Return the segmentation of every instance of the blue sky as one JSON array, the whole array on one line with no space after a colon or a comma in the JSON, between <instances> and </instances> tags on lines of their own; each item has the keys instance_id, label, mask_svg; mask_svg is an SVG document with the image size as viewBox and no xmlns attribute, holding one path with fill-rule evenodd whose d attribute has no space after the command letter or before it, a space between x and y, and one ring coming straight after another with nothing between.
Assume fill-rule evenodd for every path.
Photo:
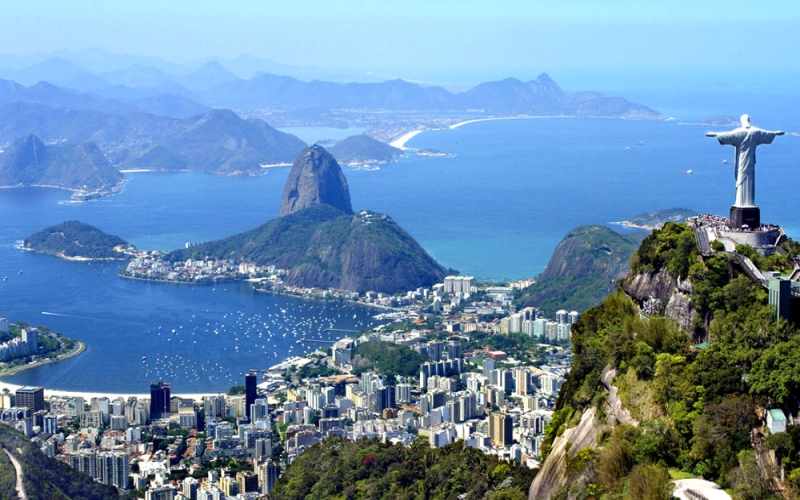
<instances>
[{"instance_id":1,"label":"blue sky","mask_svg":"<svg viewBox=\"0 0 800 500\"><path fill-rule=\"evenodd\" d=\"M111 52L155 56L181 63L210 56L228 58L245 53L282 63L370 71L377 74L446 83L470 83L507 76L529 79L544 71L570 78L621 79L671 78L673 82L703 83L768 82L785 75L800 75L800 59L793 53L800 44L800 2L782 1L574 1L432 1L263 0L259 1L139 0L129 2L80 0L5 0L0 18L0 53L30 54L65 49L100 48Z\"/></svg>"}]
</instances>

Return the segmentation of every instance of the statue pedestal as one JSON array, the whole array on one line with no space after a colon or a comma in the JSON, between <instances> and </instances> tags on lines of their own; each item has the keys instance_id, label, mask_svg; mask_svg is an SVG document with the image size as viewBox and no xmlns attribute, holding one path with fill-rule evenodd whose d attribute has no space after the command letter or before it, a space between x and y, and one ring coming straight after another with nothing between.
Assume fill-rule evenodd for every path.
<instances>
[{"instance_id":1,"label":"statue pedestal","mask_svg":"<svg viewBox=\"0 0 800 500\"><path fill-rule=\"evenodd\" d=\"M760 209L757 207L740 207L732 206L730 212L730 228L740 228L745 224L751 229L760 227Z\"/></svg>"}]
</instances>

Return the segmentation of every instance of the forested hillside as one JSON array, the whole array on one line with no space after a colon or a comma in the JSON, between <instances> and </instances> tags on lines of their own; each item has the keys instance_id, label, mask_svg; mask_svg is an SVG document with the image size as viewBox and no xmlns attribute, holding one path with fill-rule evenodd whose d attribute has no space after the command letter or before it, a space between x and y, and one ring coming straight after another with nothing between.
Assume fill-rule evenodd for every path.
<instances>
[{"instance_id":1,"label":"forested hillside","mask_svg":"<svg viewBox=\"0 0 800 500\"><path fill-rule=\"evenodd\" d=\"M24 435L4 424L0 424L0 446L14 454L22 466L24 487L28 500L77 500L81 499L104 500L117 500L121 497L115 487L97 483L89 476L75 470L65 464L45 455ZM0 452L0 500L14 500L18 497L14 489L15 479L14 469L4 452Z\"/></svg>"},{"instance_id":2,"label":"forested hillside","mask_svg":"<svg viewBox=\"0 0 800 500\"><path fill-rule=\"evenodd\" d=\"M566 451L565 486L548 497L615 499L668 498L670 476L698 476L718 482L739 498L778 499L770 480L778 471L758 467L751 439L762 442L761 416L765 407L796 411L800 394L800 331L783 320L776 321L765 290L740 274L734 260L724 251L703 259L697 253L690 227L670 223L646 238L633 258L630 280L641 274L653 278L670 274L691 288L690 303L696 313L693 331L682 329L664 314L667 304L655 305L650 314L642 315L636 302L621 291L608 297L603 304L586 312L573 329L574 361L565 385L561 388L556 415L547 428L546 450L564 430L575 425L585 410L595 408L599 416L594 424L601 429L597 446ZM785 467L787 495L796 496L800 488L800 432L790 425L790 432L766 437L764 446L777 452L778 463ZM607 422L609 394L600 377L605 373L617 374L612 382L632 419L624 425L616 418ZM778 266L791 255L793 244L788 242L784 254L761 260L763 266ZM709 343L694 345L702 339Z\"/></svg>"},{"instance_id":3,"label":"forested hillside","mask_svg":"<svg viewBox=\"0 0 800 500\"><path fill-rule=\"evenodd\" d=\"M527 496L525 492L535 474L534 470L505 462L492 455L485 455L478 449L467 447L461 441L441 448L430 448L426 440L420 439L409 447L372 440L351 441L336 437L330 437L308 449L287 470L280 478L270 496L272 500L337 499L363 498L393 500L415 499L424 500L456 499L471 500L524 500Z\"/></svg>"}]
</instances>

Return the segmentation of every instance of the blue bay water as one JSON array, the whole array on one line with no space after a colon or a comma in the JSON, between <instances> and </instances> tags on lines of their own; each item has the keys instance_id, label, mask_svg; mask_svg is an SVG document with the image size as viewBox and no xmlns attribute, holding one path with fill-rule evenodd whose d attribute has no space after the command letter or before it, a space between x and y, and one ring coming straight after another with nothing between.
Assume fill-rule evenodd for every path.
<instances>
[{"instance_id":1,"label":"blue bay water","mask_svg":"<svg viewBox=\"0 0 800 500\"><path fill-rule=\"evenodd\" d=\"M49 326L88 343L88 350L77 358L19 373L8 381L63 389L145 392L151 380L171 380L176 391L193 392L227 390L250 368L265 368L286 357L317 345L296 345L296 336L308 334L336 339L342 332L322 332L327 327L350 329L371 325L373 310L349 305L332 305L252 292L247 284L196 287L128 281L115 276L119 264L70 262L16 250L14 243L37 230L65 220L82 220L126 239L141 249L173 249L189 241L207 241L246 230L277 216L280 197L290 167L278 167L257 178L232 178L193 173L133 173L122 194L87 203L71 204L67 192L32 188L0 190L0 275L10 278L0 284L0 316ZM354 208L388 213L444 265L486 280L515 279L535 276L543 270L555 245L571 229L582 224L608 224L651 210L680 207L726 215L734 196L733 149L704 136L707 127L680 123L712 114L734 114L730 98L716 96L664 99L676 121L650 122L590 119L534 119L478 122L451 130L428 131L413 138L406 146L437 149L455 154L452 158L417 157L412 153L400 161L371 170L345 168ZM787 135L758 150L757 197L763 220L782 225L790 235L800 235L800 214L793 208L800 183L798 136ZM756 126L799 131L798 99L764 99L748 107ZM331 131L297 130L308 139Z\"/></svg>"}]
</instances>

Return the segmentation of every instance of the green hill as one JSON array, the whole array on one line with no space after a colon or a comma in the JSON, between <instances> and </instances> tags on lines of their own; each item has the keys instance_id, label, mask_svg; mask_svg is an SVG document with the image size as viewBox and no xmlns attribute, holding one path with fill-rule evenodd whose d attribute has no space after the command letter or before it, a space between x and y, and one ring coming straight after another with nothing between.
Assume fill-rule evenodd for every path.
<instances>
[{"instance_id":1,"label":"green hill","mask_svg":"<svg viewBox=\"0 0 800 500\"><path fill-rule=\"evenodd\" d=\"M305 143L296 137L276 130L261 120L255 119L244 120L230 110L212 110L203 115L183 120L175 134L153 140L156 145L139 155L131 155L131 159L123 164L126 168L145 168L165 170L176 170L187 169L226 175L245 174L252 175L261 174L260 164L280 163L292 158L305 147Z\"/></svg>"},{"instance_id":2,"label":"green hill","mask_svg":"<svg viewBox=\"0 0 800 500\"><path fill-rule=\"evenodd\" d=\"M521 306L535 306L547 314L552 314L559 309L583 311L601 302L605 296L615 288L615 281L626 274L629 261L644 234L638 232L625 235L616 232L604 226L581 226L570 231L556 247L544 272L537 278L537 282L521 292L516 302Z\"/></svg>"},{"instance_id":3,"label":"green hill","mask_svg":"<svg viewBox=\"0 0 800 500\"><path fill-rule=\"evenodd\" d=\"M96 482L88 476L71 468L67 465L43 454L38 447L22 434L4 424L0 424L0 446L14 455L22 465L24 489L28 500L119 500L120 496L116 488ZM17 498L15 487L15 469L4 452L0 452L0 500L11 500Z\"/></svg>"},{"instance_id":4,"label":"green hill","mask_svg":"<svg viewBox=\"0 0 800 500\"><path fill-rule=\"evenodd\" d=\"M44 229L35 233L24 240L24 249L69 258L113 260L122 260L130 257L122 250L131 248L129 243L119 237L107 234L91 225L75 221L68 221Z\"/></svg>"},{"instance_id":5,"label":"green hill","mask_svg":"<svg viewBox=\"0 0 800 500\"><path fill-rule=\"evenodd\" d=\"M354 215L345 213L327 204L317 204L268 222L254 229L223 239L172 252L164 258L172 261L210 257L248 261L261 265L273 265L290 271L284 280L286 284L305 287L335 288L362 292L370 290L387 293L394 293L432 285L443 280L445 271L410 235L386 215L363 211Z\"/></svg>"},{"instance_id":6,"label":"green hill","mask_svg":"<svg viewBox=\"0 0 800 500\"><path fill-rule=\"evenodd\" d=\"M758 408L770 407L796 412L800 394L797 367L800 363L800 331L784 321L776 321L765 290L744 276L732 255L722 252L704 258L697 253L691 229L684 224L669 223L646 238L632 259L632 271L615 294L582 315L572 332L574 361L560 393L553 421L548 425L543 450L551 450L531 488L530 498L542 499L569 498L623 499L668 498L669 467L673 474L705 477L732 491L736 498L778 499L772 484L780 484L776 469L768 468L758 449L753 450L751 435L768 451L773 449L788 478L783 484L788 498L796 498L800 487L800 429L790 425L789 432L760 438ZM791 259L795 246L788 241L780 253L761 262L771 268ZM647 316L639 314L643 301L648 303ZM694 318L685 328L678 325L686 317ZM577 442L579 436L595 437ZM708 343L695 346L702 339Z\"/></svg>"},{"instance_id":7,"label":"green hill","mask_svg":"<svg viewBox=\"0 0 800 500\"><path fill-rule=\"evenodd\" d=\"M0 153L0 186L27 186L34 185L59 187L72 190L89 191L109 191L119 186L124 181L124 176L114 168L94 142L88 142L55 146L46 146L37 136L29 135L12 143L4 152Z\"/></svg>"},{"instance_id":8,"label":"green hill","mask_svg":"<svg viewBox=\"0 0 800 500\"><path fill-rule=\"evenodd\" d=\"M352 136L345 139L328 149L338 162L343 164L384 163L394 161L395 157L404 156L402 150L376 140L366 135L362 135Z\"/></svg>"},{"instance_id":9,"label":"green hill","mask_svg":"<svg viewBox=\"0 0 800 500\"><path fill-rule=\"evenodd\" d=\"M465 446L462 441L440 448L430 448L425 440L417 440L410 448L372 440L352 441L337 437L330 437L306 450L286 471L278 480L269 498L276 500L367 498L379 500L425 499L429 500L470 499L524 500L526 496L524 492L535 474L533 470L499 460L496 456L486 455L478 449Z\"/></svg>"}]
</instances>

